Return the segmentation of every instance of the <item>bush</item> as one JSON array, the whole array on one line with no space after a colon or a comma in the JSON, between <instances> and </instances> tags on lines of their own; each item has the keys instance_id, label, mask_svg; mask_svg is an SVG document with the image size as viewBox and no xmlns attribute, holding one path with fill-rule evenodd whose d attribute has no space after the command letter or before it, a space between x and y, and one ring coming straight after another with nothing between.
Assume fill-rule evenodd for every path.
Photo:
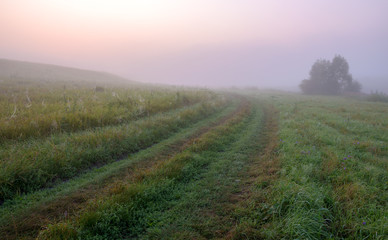
<instances>
[{"instance_id":1,"label":"bush","mask_svg":"<svg viewBox=\"0 0 388 240\"><path fill-rule=\"evenodd\" d=\"M369 96L368 94L367 101L378 102L388 102L388 95L382 92L380 92L376 91L375 93L371 93Z\"/></svg>"}]
</instances>

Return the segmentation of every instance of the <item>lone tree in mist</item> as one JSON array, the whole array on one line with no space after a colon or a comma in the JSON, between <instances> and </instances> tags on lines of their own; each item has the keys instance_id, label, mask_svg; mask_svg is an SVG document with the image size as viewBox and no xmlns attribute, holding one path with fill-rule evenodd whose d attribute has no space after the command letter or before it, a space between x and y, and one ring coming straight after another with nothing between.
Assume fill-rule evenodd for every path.
<instances>
[{"instance_id":1,"label":"lone tree in mist","mask_svg":"<svg viewBox=\"0 0 388 240\"><path fill-rule=\"evenodd\" d=\"M310 73L310 78L303 80L299 86L304 93L309 94L315 94L336 95L341 94L345 92L361 92L361 84L358 82L353 80L352 76L349 72L349 67L348 63L345 58L337 54L330 63L330 60L320 59L315 62L311 68Z\"/></svg>"}]
</instances>

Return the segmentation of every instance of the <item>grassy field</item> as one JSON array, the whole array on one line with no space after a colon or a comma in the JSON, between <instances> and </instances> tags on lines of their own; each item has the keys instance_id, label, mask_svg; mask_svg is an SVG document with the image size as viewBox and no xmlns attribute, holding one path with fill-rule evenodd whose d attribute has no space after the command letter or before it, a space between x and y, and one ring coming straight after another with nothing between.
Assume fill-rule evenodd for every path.
<instances>
[{"instance_id":1,"label":"grassy field","mask_svg":"<svg viewBox=\"0 0 388 240\"><path fill-rule=\"evenodd\" d=\"M358 100L331 97L325 97L276 94L258 94L258 98L271 102L279 112L278 146L274 158L281 165L275 180L260 179L252 189L253 195L241 206L249 209L244 216L239 216L243 236L247 236L272 239L386 239L388 235L388 116L388 104L363 102Z\"/></svg>"},{"instance_id":2,"label":"grassy field","mask_svg":"<svg viewBox=\"0 0 388 240\"><path fill-rule=\"evenodd\" d=\"M251 239L386 239L388 235L388 105L348 98L307 96L277 92L220 92L207 90L128 85L120 87L97 87L93 84L76 85L59 82L36 82L5 79L0 82L0 234L5 239Z\"/></svg>"},{"instance_id":3,"label":"grassy field","mask_svg":"<svg viewBox=\"0 0 388 240\"><path fill-rule=\"evenodd\" d=\"M163 88L159 89L155 88L150 89L138 86L124 88L97 88L93 87L76 88L72 85L68 86L57 83L40 86L24 86L24 84L9 84L13 81L2 81L0 87L4 91L0 96L0 144L7 142L48 137L53 134L75 132L100 127L122 124L158 113L186 106L192 105L201 101L211 100L215 97L210 91L191 91L183 89Z\"/></svg>"}]
</instances>

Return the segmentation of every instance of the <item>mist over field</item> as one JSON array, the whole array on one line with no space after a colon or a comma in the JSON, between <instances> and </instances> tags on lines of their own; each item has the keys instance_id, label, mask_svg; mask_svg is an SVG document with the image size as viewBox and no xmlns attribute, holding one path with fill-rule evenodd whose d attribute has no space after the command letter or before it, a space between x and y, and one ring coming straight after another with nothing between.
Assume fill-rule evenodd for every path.
<instances>
[{"instance_id":1,"label":"mist over field","mask_svg":"<svg viewBox=\"0 0 388 240\"><path fill-rule=\"evenodd\" d=\"M0 238L8 240L27 239L48 240L145 239L388 239L388 26L388 1L382 0L135 0L0 0Z\"/></svg>"},{"instance_id":2,"label":"mist over field","mask_svg":"<svg viewBox=\"0 0 388 240\"><path fill-rule=\"evenodd\" d=\"M237 1L225 0L204 1L153 0L139 1L117 1L111 2L102 0L60 1L39 0L35 1L12 0L3 0L0 4L0 58L46 63L109 72L135 81L183 85L217 87L240 86L255 86L261 88L275 88L299 91L298 84L308 76L311 65L319 58L331 59L335 54L340 54L346 58L350 67L350 72L363 86L362 91L368 93L372 90L376 90L388 92L388 69L385 64L388 54L387 2L383 0L310 1L306 0L288 1L255 1L251 0Z\"/></svg>"}]
</instances>

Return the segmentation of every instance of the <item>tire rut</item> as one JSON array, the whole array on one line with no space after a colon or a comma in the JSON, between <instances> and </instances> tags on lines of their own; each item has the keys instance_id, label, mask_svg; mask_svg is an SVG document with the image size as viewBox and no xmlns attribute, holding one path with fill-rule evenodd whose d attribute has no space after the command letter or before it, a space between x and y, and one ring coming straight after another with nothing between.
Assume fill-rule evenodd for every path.
<instances>
[{"instance_id":1,"label":"tire rut","mask_svg":"<svg viewBox=\"0 0 388 240\"><path fill-rule=\"evenodd\" d=\"M118 172L114 176L110 176L103 180L102 184L90 184L68 195L58 198L54 201L45 204L30 210L21 216L13 216L11 222L7 225L0 227L0 232L5 239L34 239L38 232L49 224L68 219L72 216L74 216L87 205L87 203L95 199L110 195L119 184L121 182L126 181L132 181L138 177L138 172L143 172L148 170L160 163L163 159L167 159L173 156L187 148L195 142L195 140L208 132L214 128L223 124L237 114L246 110L250 105L247 99L240 97L240 103L233 112L232 112L206 127L202 127L189 137L185 139L174 142L155 156L142 160L127 168Z\"/></svg>"},{"instance_id":2,"label":"tire rut","mask_svg":"<svg viewBox=\"0 0 388 240\"><path fill-rule=\"evenodd\" d=\"M259 145L264 146L256 154L251 157L251 161L249 165L249 171L242 176L241 177L242 181L240 191L235 193L230 196L229 201L230 205L228 210L232 213L237 209L251 209L253 203L256 208L261 203L265 203L273 185L279 176L280 167L280 162L277 156L276 151L278 144L277 130L278 132L277 112L272 105L267 104L264 108L263 131L259 140ZM257 235L257 230L251 226L241 226L239 217L235 217L235 222L234 226L222 239L234 239L249 238L256 239ZM261 186L261 190L254 189L255 186Z\"/></svg>"}]
</instances>

